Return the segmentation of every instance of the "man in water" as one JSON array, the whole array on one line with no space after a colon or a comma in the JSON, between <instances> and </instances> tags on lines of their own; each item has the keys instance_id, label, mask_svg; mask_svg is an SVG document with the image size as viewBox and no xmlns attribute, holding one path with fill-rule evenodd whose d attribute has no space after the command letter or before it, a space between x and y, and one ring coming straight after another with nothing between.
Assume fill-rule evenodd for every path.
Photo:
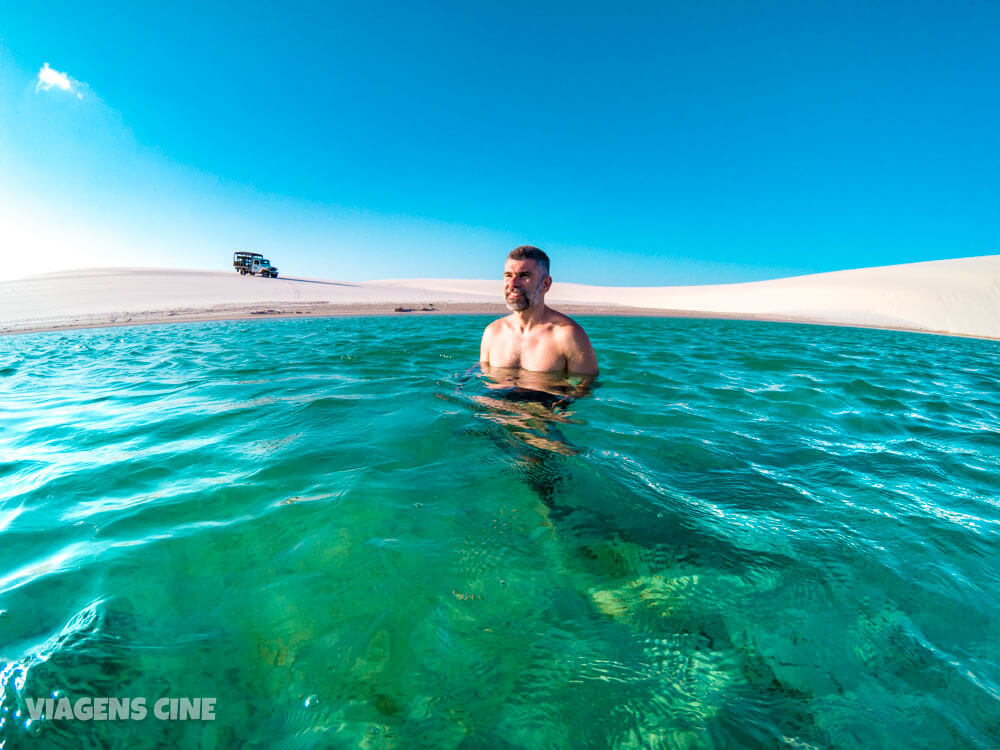
<instances>
[{"instance_id":1,"label":"man in water","mask_svg":"<svg viewBox=\"0 0 1000 750\"><path fill-rule=\"evenodd\" d=\"M543 299L553 283L549 271L549 259L545 252L534 246L520 246L509 252L504 269L504 297L511 314L492 323L485 329L481 343L480 363L495 368L507 368L556 374L598 375L598 366L595 353L583 328L569 317L546 306Z\"/></svg>"}]
</instances>

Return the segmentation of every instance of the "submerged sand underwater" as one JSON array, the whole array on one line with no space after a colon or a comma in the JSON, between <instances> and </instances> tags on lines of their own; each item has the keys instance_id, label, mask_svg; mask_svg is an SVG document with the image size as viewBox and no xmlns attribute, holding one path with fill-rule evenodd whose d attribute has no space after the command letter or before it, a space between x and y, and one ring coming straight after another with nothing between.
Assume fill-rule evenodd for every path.
<instances>
[{"instance_id":1,"label":"submerged sand underwater","mask_svg":"<svg viewBox=\"0 0 1000 750\"><path fill-rule=\"evenodd\" d=\"M484 316L247 321L61 332L0 338L2 489L0 493L0 741L11 747L147 746L282 747L703 747L776 746L870 748L920 742L934 747L983 748L998 734L997 567L1000 402L995 390L998 343L880 331L743 322L600 317L583 319L601 358L602 376L592 395L551 408L491 390L473 367ZM214 721L28 719L27 700L47 696L214 697Z\"/></svg>"}]
</instances>

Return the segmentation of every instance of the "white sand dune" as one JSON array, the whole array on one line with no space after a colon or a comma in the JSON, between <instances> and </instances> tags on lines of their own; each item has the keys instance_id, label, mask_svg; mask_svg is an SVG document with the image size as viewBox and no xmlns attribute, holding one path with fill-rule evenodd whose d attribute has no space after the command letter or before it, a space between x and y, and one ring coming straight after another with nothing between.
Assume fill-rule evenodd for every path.
<instances>
[{"instance_id":1,"label":"white sand dune","mask_svg":"<svg viewBox=\"0 0 1000 750\"><path fill-rule=\"evenodd\" d=\"M201 271L137 268L111 268L59 272L0 283L0 331L6 333L116 324L247 317L263 315L391 313L398 306L434 307L441 312L502 312L500 280L409 279L368 282L350 282L302 278L266 279L240 276L232 271ZM557 307L568 306L573 313L662 311L666 314L686 314L888 328L1000 339L1000 255L994 255L816 274L762 282L684 287L601 287L555 282L546 300Z\"/></svg>"},{"instance_id":2,"label":"white sand dune","mask_svg":"<svg viewBox=\"0 0 1000 750\"><path fill-rule=\"evenodd\" d=\"M554 304L577 303L641 307L739 318L750 317L774 320L899 329L988 338L1000 338L1000 255L984 256L831 272L768 281L717 285L669 287L599 287L555 282L546 300ZM451 292L460 290L485 294L497 284L492 281L412 279L377 283Z\"/></svg>"},{"instance_id":3,"label":"white sand dune","mask_svg":"<svg viewBox=\"0 0 1000 750\"><path fill-rule=\"evenodd\" d=\"M136 268L100 268L58 272L0 283L0 321L5 322L15 318L180 309L277 303L366 304L444 300L467 301L490 301L499 295L447 294L429 290L406 290L397 285L386 287L375 284L300 278L268 278L241 276L235 272Z\"/></svg>"}]
</instances>

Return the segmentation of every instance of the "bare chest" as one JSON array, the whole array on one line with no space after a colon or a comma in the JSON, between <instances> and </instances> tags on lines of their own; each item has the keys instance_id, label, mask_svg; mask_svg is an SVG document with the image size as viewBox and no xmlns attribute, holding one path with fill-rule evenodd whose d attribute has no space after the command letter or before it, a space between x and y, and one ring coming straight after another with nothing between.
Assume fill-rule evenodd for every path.
<instances>
[{"instance_id":1,"label":"bare chest","mask_svg":"<svg viewBox=\"0 0 1000 750\"><path fill-rule=\"evenodd\" d=\"M498 367L518 368L535 371L560 371L566 368L566 359L550 331L530 331L522 333L514 330L506 330L499 336L490 348L490 365Z\"/></svg>"}]
</instances>

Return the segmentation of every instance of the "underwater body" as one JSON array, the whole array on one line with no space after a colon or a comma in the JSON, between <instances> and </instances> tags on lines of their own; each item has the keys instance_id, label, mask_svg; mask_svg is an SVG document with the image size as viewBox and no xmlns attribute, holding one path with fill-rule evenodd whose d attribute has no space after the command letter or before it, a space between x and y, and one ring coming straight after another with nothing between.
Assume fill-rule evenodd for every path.
<instances>
[{"instance_id":1,"label":"underwater body","mask_svg":"<svg viewBox=\"0 0 1000 750\"><path fill-rule=\"evenodd\" d=\"M588 388L553 382L552 397L529 398L474 365L486 316L271 319L85 330L0 337L0 747L429 748L995 747L1000 733L1000 342L873 330L736 321L605 317L580 318L597 351L602 375ZM145 698L147 716L103 721L30 715L39 698ZM161 698L214 698L211 720L160 720L151 708Z\"/></svg>"}]
</instances>

